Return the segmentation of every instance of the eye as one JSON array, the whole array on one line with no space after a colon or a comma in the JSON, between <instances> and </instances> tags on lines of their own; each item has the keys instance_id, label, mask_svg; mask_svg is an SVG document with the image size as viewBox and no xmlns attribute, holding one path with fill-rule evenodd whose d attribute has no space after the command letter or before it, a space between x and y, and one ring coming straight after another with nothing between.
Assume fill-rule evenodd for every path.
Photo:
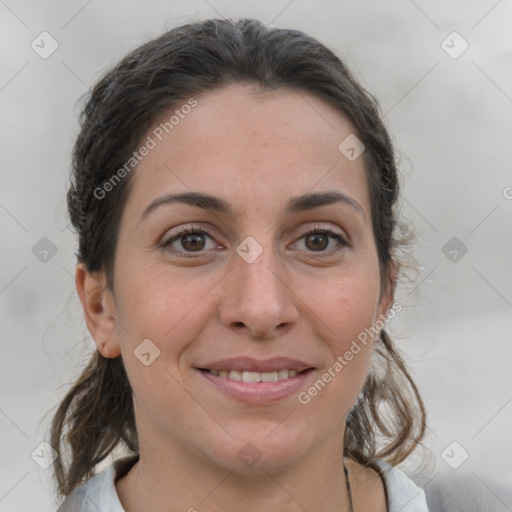
<instances>
[{"instance_id":1,"label":"eye","mask_svg":"<svg viewBox=\"0 0 512 512\"><path fill-rule=\"evenodd\" d=\"M338 252L348 245L346 239L340 234L328 229L322 228L314 228L314 229L304 234L297 242L304 240L305 250L313 252L334 253Z\"/></svg>"},{"instance_id":2,"label":"eye","mask_svg":"<svg viewBox=\"0 0 512 512\"><path fill-rule=\"evenodd\" d=\"M162 248L166 251L180 257L198 257L204 255L207 250L211 250L219 247L210 235L203 229L196 227L182 228L162 244ZM326 228L315 228L301 235L296 244L303 241L305 248L298 249L308 252L331 254L339 252L344 248L349 245L343 235Z\"/></svg>"},{"instance_id":3,"label":"eye","mask_svg":"<svg viewBox=\"0 0 512 512\"><path fill-rule=\"evenodd\" d=\"M193 228L181 228L178 233L165 241L162 246L165 250L177 255L185 257L194 257L194 253L201 256L205 251L205 249L213 249L218 246L204 229ZM208 240L210 240L210 247L208 248L207 245Z\"/></svg>"}]
</instances>

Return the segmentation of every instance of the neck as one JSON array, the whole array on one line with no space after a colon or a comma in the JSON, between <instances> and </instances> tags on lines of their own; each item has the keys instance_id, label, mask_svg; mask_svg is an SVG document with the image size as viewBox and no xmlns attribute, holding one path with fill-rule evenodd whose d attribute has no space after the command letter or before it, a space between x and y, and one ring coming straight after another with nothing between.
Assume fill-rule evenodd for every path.
<instances>
[{"instance_id":1,"label":"neck","mask_svg":"<svg viewBox=\"0 0 512 512\"><path fill-rule=\"evenodd\" d=\"M267 467L258 470L257 465L242 474L213 463L202 455L175 449L162 450L160 443L151 443L147 446L141 445L140 459L124 477L118 480L116 487L122 504L126 512L134 512L138 510L153 510L157 512L187 511L192 512L214 511L233 512L248 510L255 512L274 510L285 512L296 512L306 510L317 510L349 512L350 508L342 456L342 437L337 431L320 447L292 467L275 469ZM339 453L340 457L333 457L333 453ZM153 446L159 450L151 450Z\"/></svg>"}]
</instances>

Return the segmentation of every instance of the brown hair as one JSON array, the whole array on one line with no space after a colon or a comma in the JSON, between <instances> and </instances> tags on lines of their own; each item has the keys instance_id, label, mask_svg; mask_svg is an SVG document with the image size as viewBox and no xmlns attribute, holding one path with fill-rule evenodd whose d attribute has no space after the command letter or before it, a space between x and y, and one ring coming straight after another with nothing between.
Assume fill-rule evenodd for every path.
<instances>
[{"instance_id":1,"label":"brown hair","mask_svg":"<svg viewBox=\"0 0 512 512\"><path fill-rule=\"evenodd\" d=\"M267 27L257 20L207 20L178 27L134 50L102 78L93 89L81 115L81 128L73 152L71 185L67 195L70 218L78 234L78 258L90 272L105 272L107 284L113 290L113 264L121 215L132 181L129 176L122 180L104 197L98 198L95 192L128 160L156 119L188 98L236 82L253 83L266 90L286 88L309 93L331 105L352 122L366 149L363 154L370 196L372 223L379 258L382 290L394 289L396 283L390 279L390 264L400 265L393 253L400 241L394 234L397 226L396 207L399 187L394 153L390 138L380 118L376 100L359 85L339 58L315 39L299 31ZM53 466L59 495L67 496L77 486L91 477L95 467L120 443L136 454L138 445L131 389L121 358L107 359L96 352L56 410L51 429L51 444L59 455ZM374 351L379 361L374 362L358 400L348 415L344 444L346 455L366 465L379 456L394 465L405 459L419 443L425 431L425 411L417 389L387 332L383 329ZM380 365L381 372L375 371L375 364Z\"/></svg>"}]
</instances>

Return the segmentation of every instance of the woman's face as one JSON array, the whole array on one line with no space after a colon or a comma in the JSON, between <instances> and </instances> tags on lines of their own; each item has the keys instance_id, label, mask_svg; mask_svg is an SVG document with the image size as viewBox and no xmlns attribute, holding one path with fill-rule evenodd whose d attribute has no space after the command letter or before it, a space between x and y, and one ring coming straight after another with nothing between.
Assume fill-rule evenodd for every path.
<instances>
[{"instance_id":1,"label":"woman's face","mask_svg":"<svg viewBox=\"0 0 512 512\"><path fill-rule=\"evenodd\" d=\"M168 112L147 134L156 144L139 163L121 221L115 259L114 288L111 305L117 322L107 343L110 355L121 353L133 390L141 452L156 456L193 457L233 470L283 468L341 444L346 415L357 398L366 377L373 343L364 344L356 340L389 307L391 297L381 297L378 257L372 231L370 207L362 156L351 161L337 148L355 129L333 108L307 93L281 90L259 95L248 85L233 85L199 96L195 107L182 109L166 130L161 127L175 112Z\"/></svg>"}]
</instances>

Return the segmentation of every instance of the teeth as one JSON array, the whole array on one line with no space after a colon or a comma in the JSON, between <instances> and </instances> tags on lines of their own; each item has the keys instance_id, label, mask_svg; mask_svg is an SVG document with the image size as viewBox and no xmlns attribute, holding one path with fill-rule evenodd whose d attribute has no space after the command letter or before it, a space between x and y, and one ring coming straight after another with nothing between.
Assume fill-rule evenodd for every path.
<instances>
[{"instance_id":1,"label":"teeth","mask_svg":"<svg viewBox=\"0 0 512 512\"><path fill-rule=\"evenodd\" d=\"M288 370L284 369L279 371L269 372L237 371L215 370L210 370L211 375L227 378L238 381L241 381L249 383L270 382L275 382L288 379L296 376L298 372L295 370Z\"/></svg>"},{"instance_id":2,"label":"teeth","mask_svg":"<svg viewBox=\"0 0 512 512\"><path fill-rule=\"evenodd\" d=\"M277 372L277 376L278 380L283 380L287 378L288 376L288 370L281 370Z\"/></svg>"},{"instance_id":3,"label":"teeth","mask_svg":"<svg viewBox=\"0 0 512 512\"><path fill-rule=\"evenodd\" d=\"M241 381L244 373L246 373L247 372L233 371L229 371L228 375L228 379L229 378L233 380Z\"/></svg>"},{"instance_id":4,"label":"teeth","mask_svg":"<svg viewBox=\"0 0 512 512\"><path fill-rule=\"evenodd\" d=\"M257 372L252 372L244 371L242 374L242 380L245 382L255 382L253 383L261 382L261 373Z\"/></svg>"}]
</instances>

